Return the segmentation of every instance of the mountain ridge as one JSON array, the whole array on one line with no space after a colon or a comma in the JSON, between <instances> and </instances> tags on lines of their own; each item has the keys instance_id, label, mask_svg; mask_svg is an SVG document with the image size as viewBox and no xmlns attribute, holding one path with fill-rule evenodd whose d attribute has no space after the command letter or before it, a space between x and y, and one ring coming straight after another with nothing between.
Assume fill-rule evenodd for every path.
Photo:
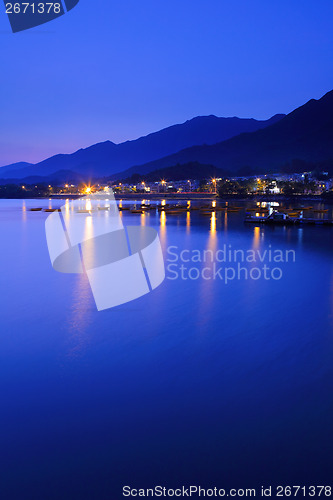
<instances>
[{"instance_id":1,"label":"mountain ridge","mask_svg":"<svg viewBox=\"0 0 333 500\"><path fill-rule=\"evenodd\" d=\"M235 172L240 169L249 168L256 170L262 170L266 168L267 172L277 171L286 163L297 159L309 162L319 162L325 160L333 160L333 90L317 100L313 98L272 125L251 133L244 133L217 144L187 148L177 153L153 162L131 168L121 174L130 175L139 170L141 174L178 164L186 164L194 161L205 164L210 164L228 171Z\"/></svg>"},{"instance_id":2,"label":"mountain ridge","mask_svg":"<svg viewBox=\"0 0 333 500\"><path fill-rule=\"evenodd\" d=\"M277 114L267 120L256 120L252 118L239 118L235 117L223 118L212 115L196 117L181 124L174 125L131 141L118 144L108 141L98 143L87 148L82 148L70 154L57 154L34 165L29 164L23 168L16 168L15 164L0 168L0 178L15 178L19 179L30 176L46 176L61 170L71 170L83 176L108 176L136 165L154 161L178 152L189 146L206 144L211 145L221 140L225 140L246 131L251 132L268 126L282 119L285 115Z\"/></svg>"}]
</instances>

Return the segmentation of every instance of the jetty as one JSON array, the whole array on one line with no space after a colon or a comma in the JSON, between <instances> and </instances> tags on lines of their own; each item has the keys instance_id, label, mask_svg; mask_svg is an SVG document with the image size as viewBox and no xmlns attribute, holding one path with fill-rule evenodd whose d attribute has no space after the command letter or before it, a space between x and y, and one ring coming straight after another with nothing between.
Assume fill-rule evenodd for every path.
<instances>
[{"instance_id":1,"label":"jetty","mask_svg":"<svg viewBox=\"0 0 333 500\"><path fill-rule=\"evenodd\" d=\"M283 212L273 211L273 213L269 215L265 216L254 216L250 214L247 214L244 222L249 223L255 223L277 225L308 225L333 226L333 219L323 218L322 219L316 218L305 218L302 213L298 216L295 217Z\"/></svg>"}]
</instances>

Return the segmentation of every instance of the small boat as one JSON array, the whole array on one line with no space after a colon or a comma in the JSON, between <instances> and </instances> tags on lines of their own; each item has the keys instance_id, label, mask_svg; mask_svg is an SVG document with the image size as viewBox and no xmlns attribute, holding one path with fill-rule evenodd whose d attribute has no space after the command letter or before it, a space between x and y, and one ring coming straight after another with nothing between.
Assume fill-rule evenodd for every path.
<instances>
[{"instance_id":1,"label":"small boat","mask_svg":"<svg viewBox=\"0 0 333 500\"><path fill-rule=\"evenodd\" d=\"M246 216L245 221L246 222L257 223L257 222L277 224L293 224L295 223L294 219L290 219L288 215L280 211L273 211L272 215L261 217L257 217L250 215Z\"/></svg>"},{"instance_id":2,"label":"small boat","mask_svg":"<svg viewBox=\"0 0 333 500\"><path fill-rule=\"evenodd\" d=\"M247 208L246 211L251 212L259 212L268 211L268 209L259 207L255 207L257 208Z\"/></svg>"},{"instance_id":3,"label":"small boat","mask_svg":"<svg viewBox=\"0 0 333 500\"><path fill-rule=\"evenodd\" d=\"M328 209L317 209L312 211L315 213L327 213L328 211Z\"/></svg>"},{"instance_id":4,"label":"small boat","mask_svg":"<svg viewBox=\"0 0 333 500\"><path fill-rule=\"evenodd\" d=\"M98 207L98 210L103 211L109 211L110 207Z\"/></svg>"},{"instance_id":5,"label":"small boat","mask_svg":"<svg viewBox=\"0 0 333 500\"><path fill-rule=\"evenodd\" d=\"M61 209L45 209L44 212L49 212L47 213L52 212L61 212Z\"/></svg>"},{"instance_id":6,"label":"small boat","mask_svg":"<svg viewBox=\"0 0 333 500\"><path fill-rule=\"evenodd\" d=\"M30 208L29 211L37 212L38 211L42 211L42 208Z\"/></svg>"},{"instance_id":7,"label":"small boat","mask_svg":"<svg viewBox=\"0 0 333 500\"><path fill-rule=\"evenodd\" d=\"M183 214L186 211L182 210L166 210L165 213L171 215Z\"/></svg>"},{"instance_id":8,"label":"small boat","mask_svg":"<svg viewBox=\"0 0 333 500\"><path fill-rule=\"evenodd\" d=\"M211 210L201 210L200 213L200 215L209 216L213 216L211 215L215 212Z\"/></svg>"},{"instance_id":9,"label":"small boat","mask_svg":"<svg viewBox=\"0 0 333 500\"><path fill-rule=\"evenodd\" d=\"M159 212L162 212L169 209L172 209L172 207L168 205L169 206L165 206L159 207L157 208Z\"/></svg>"},{"instance_id":10,"label":"small boat","mask_svg":"<svg viewBox=\"0 0 333 500\"><path fill-rule=\"evenodd\" d=\"M76 210L76 213L81 214L85 214L90 213L90 210L84 209L80 209Z\"/></svg>"},{"instance_id":11,"label":"small boat","mask_svg":"<svg viewBox=\"0 0 333 500\"><path fill-rule=\"evenodd\" d=\"M140 210L131 210L131 213L136 214L143 214L144 213L142 209Z\"/></svg>"}]
</instances>

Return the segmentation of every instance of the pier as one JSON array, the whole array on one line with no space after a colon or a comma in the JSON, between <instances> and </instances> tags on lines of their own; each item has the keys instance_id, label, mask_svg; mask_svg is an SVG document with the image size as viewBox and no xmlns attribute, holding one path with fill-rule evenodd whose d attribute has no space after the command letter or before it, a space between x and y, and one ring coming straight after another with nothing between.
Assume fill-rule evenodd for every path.
<instances>
[{"instance_id":1,"label":"pier","mask_svg":"<svg viewBox=\"0 0 333 500\"><path fill-rule=\"evenodd\" d=\"M292 218L290 217L280 218L269 216L257 216L259 217L247 215L244 222L249 223L255 223L277 225L290 225L294 226L299 225L308 225L333 226L333 219L324 219L308 218L298 217Z\"/></svg>"}]
</instances>

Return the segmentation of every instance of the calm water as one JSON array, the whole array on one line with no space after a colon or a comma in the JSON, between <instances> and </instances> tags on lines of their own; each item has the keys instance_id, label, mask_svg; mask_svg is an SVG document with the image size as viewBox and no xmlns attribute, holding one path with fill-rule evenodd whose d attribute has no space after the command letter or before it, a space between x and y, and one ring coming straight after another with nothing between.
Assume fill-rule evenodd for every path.
<instances>
[{"instance_id":1,"label":"calm water","mask_svg":"<svg viewBox=\"0 0 333 500\"><path fill-rule=\"evenodd\" d=\"M263 485L329 484L332 478L333 443L332 434L333 404L333 227L262 227L244 224L244 211L226 214L219 212L214 220L195 213L166 217L154 211L142 216L123 213L124 223L152 225L158 229L167 261L169 246L196 251L224 249L295 251L296 261L277 264L284 274L280 280L233 280L227 284L221 279L168 279L175 276L168 271L166 281L154 292L131 303L103 312L97 312L87 281L83 276L58 274L50 266L43 225L48 214L29 212L29 207L49 205L49 200L0 200L1 256L0 417L1 499L122 499L122 486L142 487L190 485L254 488ZM212 262L185 264L199 270ZM259 264L246 263L248 270ZM52 201L54 208L62 203Z\"/></svg>"}]
</instances>

